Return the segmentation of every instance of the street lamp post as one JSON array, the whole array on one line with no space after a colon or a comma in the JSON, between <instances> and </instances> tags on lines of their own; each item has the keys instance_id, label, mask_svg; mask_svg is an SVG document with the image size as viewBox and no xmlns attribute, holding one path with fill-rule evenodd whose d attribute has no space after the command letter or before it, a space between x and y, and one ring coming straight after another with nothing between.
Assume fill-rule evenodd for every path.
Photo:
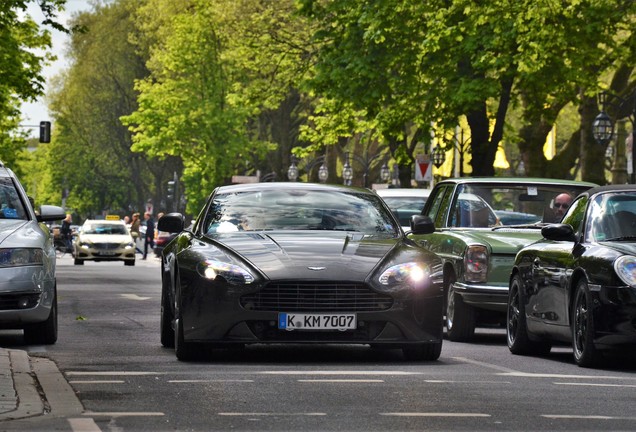
<instances>
[{"instance_id":1,"label":"street lamp post","mask_svg":"<svg viewBox=\"0 0 636 432\"><path fill-rule=\"evenodd\" d=\"M347 152L345 154L345 161L342 174L345 185L351 185L354 173L354 171L351 162L354 161L363 167L363 187L368 188L368 178L372 162L382 156L382 154L377 154L371 157L368 156L362 157L353 153ZM380 176L383 181L387 181L390 175L387 165L384 163L380 171Z\"/></svg>"},{"instance_id":2,"label":"street lamp post","mask_svg":"<svg viewBox=\"0 0 636 432\"><path fill-rule=\"evenodd\" d=\"M631 166L631 183L636 185L636 147L633 142L633 135L636 122L636 91L626 97L622 97L608 92L603 92L599 93L598 100L601 107L601 111L594 120L592 126L593 135L597 143L602 146L607 146L614 136L614 122L604 109L609 105L615 108L615 112L619 113L617 120L628 118L632 125Z\"/></svg>"},{"instance_id":3,"label":"street lamp post","mask_svg":"<svg viewBox=\"0 0 636 432\"><path fill-rule=\"evenodd\" d=\"M318 178L321 183L325 183L328 179L329 174L328 169L325 163L326 161L326 157L327 156L323 155L309 161L305 166L305 170L307 174L310 174L312 170L316 165L320 164L318 172ZM291 157L291 164L288 169L287 173L289 180L293 182L297 180L300 172L298 166L298 158L292 154Z\"/></svg>"}]
</instances>

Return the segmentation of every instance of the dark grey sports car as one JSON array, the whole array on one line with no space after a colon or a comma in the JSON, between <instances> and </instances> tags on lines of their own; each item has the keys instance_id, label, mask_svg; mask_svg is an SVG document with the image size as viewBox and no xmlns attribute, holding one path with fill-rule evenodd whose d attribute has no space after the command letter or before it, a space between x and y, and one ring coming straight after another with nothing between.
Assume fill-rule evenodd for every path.
<instances>
[{"instance_id":1,"label":"dark grey sports car","mask_svg":"<svg viewBox=\"0 0 636 432\"><path fill-rule=\"evenodd\" d=\"M158 230L180 234L163 249L162 264L161 342L165 347L175 347L177 359L186 360L198 356L202 344L218 347L241 347L247 344L311 343L330 344L369 344L375 347L401 348L406 358L412 360L436 360L440 355L442 344L443 302L440 258L406 238L398 221L378 196L368 190L341 186L299 183L259 183L218 187L214 190L193 226L184 230L184 217L177 213L166 214L158 222ZM415 216L412 222L413 233L429 233L435 228L428 217Z\"/></svg>"}]
</instances>

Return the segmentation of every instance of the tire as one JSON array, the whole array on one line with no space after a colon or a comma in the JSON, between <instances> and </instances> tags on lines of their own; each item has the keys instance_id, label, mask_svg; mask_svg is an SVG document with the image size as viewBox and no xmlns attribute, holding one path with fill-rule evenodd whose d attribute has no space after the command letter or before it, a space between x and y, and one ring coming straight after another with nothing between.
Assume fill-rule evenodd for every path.
<instances>
[{"instance_id":1,"label":"tire","mask_svg":"<svg viewBox=\"0 0 636 432\"><path fill-rule=\"evenodd\" d=\"M402 348L403 354L406 360L413 361L433 361L437 360L440 356L442 347L442 341L437 342L421 344L411 345L407 345Z\"/></svg>"},{"instance_id":2,"label":"tire","mask_svg":"<svg viewBox=\"0 0 636 432\"><path fill-rule=\"evenodd\" d=\"M539 342L530 340L527 329L525 309L525 297L523 291L523 281L518 274L513 277L510 287L508 301L506 327L507 344L511 353L518 355L547 355L551 349L551 344L547 342Z\"/></svg>"},{"instance_id":3,"label":"tire","mask_svg":"<svg viewBox=\"0 0 636 432\"><path fill-rule=\"evenodd\" d=\"M446 310L446 320L447 336L450 341L469 341L473 338L475 329L475 308L465 304L462 297L454 291L454 285L456 280L454 275L449 278L446 290L447 297Z\"/></svg>"},{"instance_id":4,"label":"tire","mask_svg":"<svg viewBox=\"0 0 636 432\"><path fill-rule=\"evenodd\" d=\"M175 331L174 329L175 337L175 353L178 360L183 361L190 361L195 359L196 353L194 344L185 342L183 334L183 330L182 321L179 317L175 321Z\"/></svg>"},{"instance_id":5,"label":"tire","mask_svg":"<svg viewBox=\"0 0 636 432\"><path fill-rule=\"evenodd\" d=\"M24 327L24 339L27 344L32 345L49 345L54 344L57 340L58 334L57 299L57 293L55 288L54 293L54 298L48 318L43 322L34 324L30 324Z\"/></svg>"},{"instance_id":6,"label":"tire","mask_svg":"<svg viewBox=\"0 0 636 432\"><path fill-rule=\"evenodd\" d=\"M84 260L79 259L75 258L74 261L74 265L84 265Z\"/></svg>"},{"instance_id":7,"label":"tire","mask_svg":"<svg viewBox=\"0 0 636 432\"><path fill-rule=\"evenodd\" d=\"M135 261L134 260L130 261L131 260L126 260L125 262L124 260L124 265L127 266L133 266L135 265Z\"/></svg>"},{"instance_id":8,"label":"tire","mask_svg":"<svg viewBox=\"0 0 636 432\"><path fill-rule=\"evenodd\" d=\"M174 341L175 353L178 360L183 361L187 361L194 360L196 356L196 348L195 344L185 342L183 328L183 322L180 310L180 292L179 279L177 275L175 279L176 288L175 291L175 307L174 314L175 318L174 323Z\"/></svg>"},{"instance_id":9,"label":"tire","mask_svg":"<svg viewBox=\"0 0 636 432\"><path fill-rule=\"evenodd\" d=\"M164 347L171 348L175 348L175 333L173 327L173 323L174 313L166 288L162 286L161 306L160 325L160 335L161 343Z\"/></svg>"},{"instance_id":10,"label":"tire","mask_svg":"<svg viewBox=\"0 0 636 432\"><path fill-rule=\"evenodd\" d=\"M592 301L586 280L582 279L577 284L572 311L572 321L571 325L572 331L572 340L574 360L580 367L594 367L600 364L603 357L601 352L594 345L594 339L595 329L592 308Z\"/></svg>"}]
</instances>

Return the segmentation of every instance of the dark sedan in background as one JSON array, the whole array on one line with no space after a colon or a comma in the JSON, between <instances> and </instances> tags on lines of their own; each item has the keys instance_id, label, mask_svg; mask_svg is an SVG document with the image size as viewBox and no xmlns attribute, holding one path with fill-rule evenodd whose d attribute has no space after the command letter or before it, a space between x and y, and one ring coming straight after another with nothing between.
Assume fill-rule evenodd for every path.
<instances>
[{"instance_id":1,"label":"dark sedan in background","mask_svg":"<svg viewBox=\"0 0 636 432\"><path fill-rule=\"evenodd\" d=\"M510 351L515 354L545 355L549 352L553 343L561 341L571 342L573 349L574 359L578 365L586 367L601 365L606 349L636 349L636 186L632 185L595 187L580 195L572 204L560 224L548 225L541 230L543 239L522 249L517 255L510 280L507 320L507 340Z\"/></svg>"},{"instance_id":2,"label":"dark sedan in background","mask_svg":"<svg viewBox=\"0 0 636 432\"><path fill-rule=\"evenodd\" d=\"M441 353L443 326L443 306L441 262L436 255L419 247L405 237L395 217L383 201L370 190L338 186L300 183L259 183L218 187L211 195L192 228L184 229L184 216L174 213L166 215L159 220L159 231L181 233L162 252L162 276L161 341L164 346L175 347L177 359L187 360L197 356L201 345L206 344L215 347L241 347L247 344L273 343L368 344L378 348L400 348L408 360L436 360ZM427 217L417 217L411 228L416 233L430 232L435 228Z\"/></svg>"}]
</instances>

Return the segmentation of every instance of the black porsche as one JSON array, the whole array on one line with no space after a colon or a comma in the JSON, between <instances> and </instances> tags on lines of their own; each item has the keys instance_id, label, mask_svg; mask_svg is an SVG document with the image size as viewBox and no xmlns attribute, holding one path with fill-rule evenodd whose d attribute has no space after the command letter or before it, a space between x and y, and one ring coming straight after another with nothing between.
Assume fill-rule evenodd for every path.
<instances>
[{"instance_id":1,"label":"black porsche","mask_svg":"<svg viewBox=\"0 0 636 432\"><path fill-rule=\"evenodd\" d=\"M162 257L161 343L167 347L174 347L178 360L188 360L198 356L202 345L229 348L255 344L305 343L336 344L367 344L381 348L401 348L406 358L412 360L436 360L440 355L442 344L443 302L441 261L436 255L420 247L405 237L399 222L378 196L369 190L343 186L287 182L223 186L215 189L192 227L185 229L183 215L176 213L165 215L158 222L159 231L180 233L163 249ZM412 232L429 233L435 228L428 217L415 216L412 222Z\"/></svg>"},{"instance_id":2,"label":"black porsche","mask_svg":"<svg viewBox=\"0 0 636 432\"><path fill-rule=\"evenodd\" d=\"M612 349L636 349L636 185L616 185L592 188L578 196L569 208L561 223L542 227L543 239L522 249L517 255L510 279L507 319L507 341L510 351L515 354L548 354L554 342L563 341L572 343L575 363L584 367L596 366L602 363L606 351Z\"/></svg>"}]
</instances>

